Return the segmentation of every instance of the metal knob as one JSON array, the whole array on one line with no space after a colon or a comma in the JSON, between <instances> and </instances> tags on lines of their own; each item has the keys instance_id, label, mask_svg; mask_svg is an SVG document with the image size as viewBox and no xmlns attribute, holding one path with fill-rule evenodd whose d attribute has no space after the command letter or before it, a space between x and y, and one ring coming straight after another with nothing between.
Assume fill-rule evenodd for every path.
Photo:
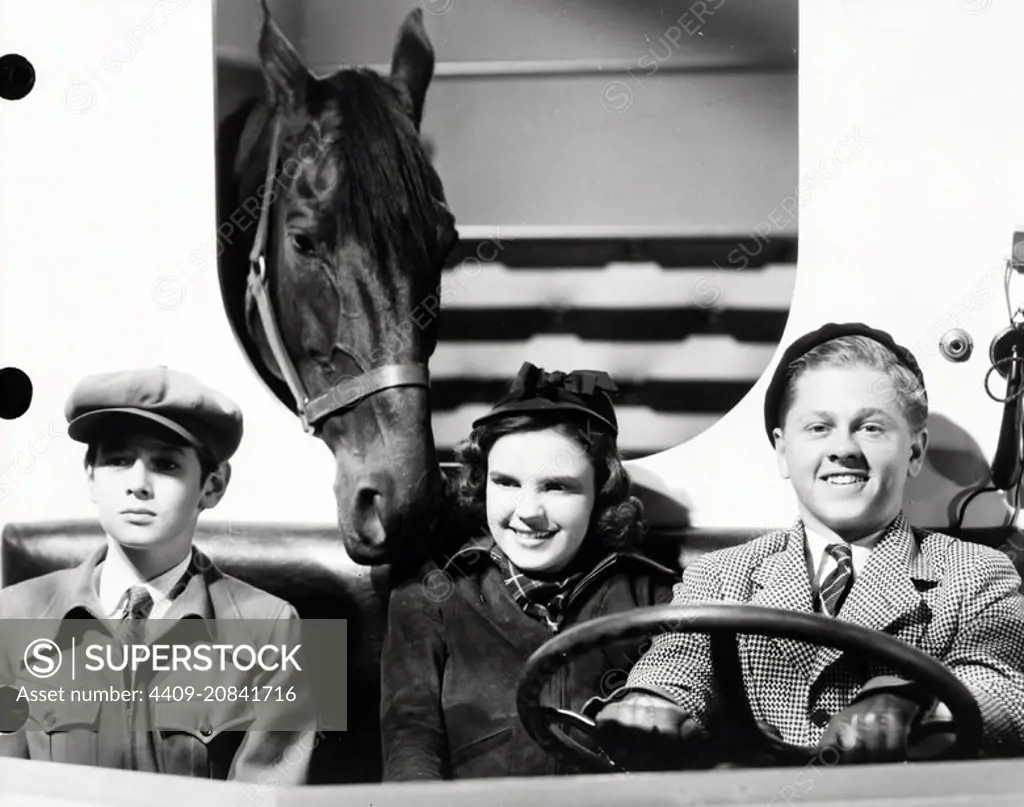
<instances>
[{"instance_id":1,"label":"metal knob","mask_svg":"<svg viewBox=\"0 0 1024 807\"><path fill-rule=\"evenodd\" d=\"M941 353L947 360L960 363L968 360L973 350L973 340L967 332L960 328L955 328L946 332L940 340L939 347Z\"/></svg>"}]
</instances>

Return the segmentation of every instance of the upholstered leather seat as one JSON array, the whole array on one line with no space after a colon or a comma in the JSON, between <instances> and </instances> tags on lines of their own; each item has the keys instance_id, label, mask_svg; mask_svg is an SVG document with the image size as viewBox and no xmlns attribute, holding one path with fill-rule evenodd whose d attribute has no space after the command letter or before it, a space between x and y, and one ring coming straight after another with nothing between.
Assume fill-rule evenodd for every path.
<instances>
[{"instance_id":1,"label":"upholstered leather seat","mask_svg":"<svg viewBox=\"0 0 1024 807\"><path fill-rule=\"evenodd\" d=\"M386 618L388 569L356 567L347 558L334 525L200 522L195 544L225 572L290 601L304 619L347 619L348 651L347 679L348 731L331 733L315 750L313 781L323 783L376 782L381 774L378 710L380 693L379 660ZM104 543L104 535L97 521L56 521L30 524L7 523L0 542L1 587L79 563ZM763 528L659 530L651 535L651 553L661 561L684 568L703 553L748 541L765 532ZM997 547L1007 539L1004 531L985 531L963 536Z\"/></svg>"}]
</instances>

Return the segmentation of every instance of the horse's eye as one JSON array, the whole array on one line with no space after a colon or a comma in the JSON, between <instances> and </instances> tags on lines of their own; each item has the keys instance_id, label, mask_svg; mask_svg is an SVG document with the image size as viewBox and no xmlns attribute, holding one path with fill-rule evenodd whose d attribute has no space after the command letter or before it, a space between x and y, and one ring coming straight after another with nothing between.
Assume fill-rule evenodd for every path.
<instances>
[{"instance_id":1,"label":"horse's eye","mask_svg":"<svg viewBox=\"0 0 1024 807\"><path fill-rule=\"evenodd\" d=\"M301 256L308 257L314 254L316 248L312 240L307 236L303 234L291 234L290 239L293 247Z\"/></svg>"}]
</instances>

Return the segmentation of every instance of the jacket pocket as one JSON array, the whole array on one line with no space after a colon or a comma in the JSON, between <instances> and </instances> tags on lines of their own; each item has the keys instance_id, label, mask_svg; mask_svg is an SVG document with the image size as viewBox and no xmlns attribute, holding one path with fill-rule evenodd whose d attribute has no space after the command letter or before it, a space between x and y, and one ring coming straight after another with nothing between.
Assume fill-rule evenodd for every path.
<instances>
[{"instance_id":1,"label":"jacket pocket","mask_svg":"<svg viewBox=\"0 0 1024 807\"><path fill-rule=\"evenodd\" d=\"M71 700L70 693L65 693L66 700L55 702L34 702L30 704L29 720L25 727L30 757L66 763L95 766L99 764L99 738L101 707L116 708L113 704L106 704L96 701Z\"/></svg>"},{"instance_id":2,"label":"jacket pocket","mask_svg":"<svg viewBox=\"0 0 1024 807\"><path fill-rule=\"evenodd\" d=\"M172 728L156 728L160 740L158 752L161 772L188 776L195 778L226 779L230 772L233 761L249 727L256 718L250 712L224 721L199 719L190 722L179 719L158 721Z\"/></svg>"},{"instance_id":3,"label":"jacket pocket","mask_svg":"<svg viewBox=\"0 0 1024 807\"><path fill-rule=\"evenodd\" d=\"M505 727L497 731L474 740L453 751L451 755L451 768L455 770L470 763L504 745L511 741L514 731L512 727Z\"/></svg>"}]
</instances>

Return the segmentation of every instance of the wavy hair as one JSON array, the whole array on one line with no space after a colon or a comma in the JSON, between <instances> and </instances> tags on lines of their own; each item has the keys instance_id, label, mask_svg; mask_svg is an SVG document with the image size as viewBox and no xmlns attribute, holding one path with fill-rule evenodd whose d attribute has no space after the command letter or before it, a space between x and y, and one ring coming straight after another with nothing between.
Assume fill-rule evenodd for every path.
<instances>
[{"instance_id":1,"label":"wavy hair","mask_svg":"<svg viewBox=\"0 0 1024 807\"><path fill-rule=\"evenodd\" d=\"M615 435L601 423L582 414L576 417L564 410L547 415L525 413L482 424L455 448L455 456L460 465L454 481L454 507L459 534L464 537L478 534L486 529L486 509L487 459L491 449L499 438L512 434L552 429L574 441L584 450L594 469L596 495L587 534L581 549L613 551L638 548L646 536L647 529L641 501L632 494L632 481L622 462Z\"/></svg>"},{"instance_id":2,"label":"wavy hair","mask_svg":"<svg viewBox=\"0 0 1024 807\"><path fill-rule=\"evenodd\" d=\"M929 410L926 390L917 376L896 357L887 347L872 339L859 335L851 335L832 339L816 347L790 364L788 370L788 380L780 405L779 422L783 424L796 395L797 382L802 375L811 370L823 368L850 367L865 367L883 373L887 378L887 382L873 387L869 393L880 403L894 401L898 404L912 432L916 434L927 426Z\"/></svg>"}]
</instances>

